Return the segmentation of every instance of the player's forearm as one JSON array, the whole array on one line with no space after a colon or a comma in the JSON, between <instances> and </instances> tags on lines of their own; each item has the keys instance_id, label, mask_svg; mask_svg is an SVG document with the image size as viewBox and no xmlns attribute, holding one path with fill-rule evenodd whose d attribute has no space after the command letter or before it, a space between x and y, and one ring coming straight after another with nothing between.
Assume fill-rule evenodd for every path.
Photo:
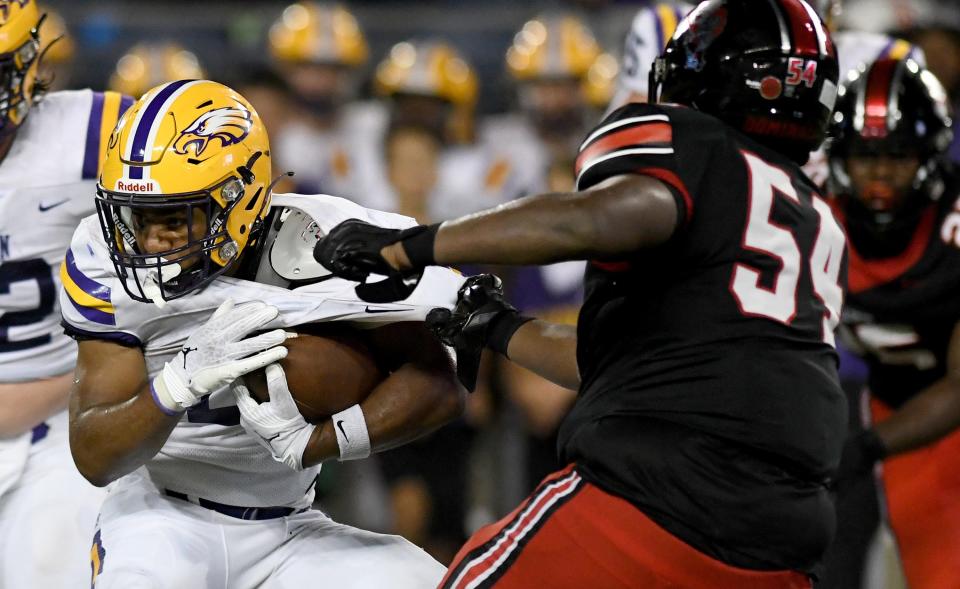
<instances>
[{"instance_id":1,"label":"player's forearm","mask_svg":"<svg viewBox=\"0 0 960 589\"><path fill-rule=\"evenodd\" d=\"M54 377L27 382L11 383L0 383L0 438L14 437L28 431L50 417L66 408L73 379L73 372Z\"/></svg>"},{"instance_id":2,"label":"player's forearm","mask_svg":"<svg viewBox=\"0 0 960 589\"><path fill-rule=\"evenodd\" d=\"M874 429L884 445L888 455L892 455L918 448L938 440L960 426L960 377L947 377L938 381L906 403L888 419L877 424Z\"/></svg>"},{"instance_id":3,"label":"player's forearm","mask_svg":"<svg viewBox=\"0 0 960 589\"><path fill-rule=\"evenodd\" d=\"M677 208L669 189L659 181L645 176L622 176L583 192L543 194L514 201L492 210L446 222L439 228L434 245L434 256L437 264L483 263L504 264L546 264L566 260L623 256L667 240L675 229Z\"/></svg>"},{"instance_id":4,"label":"player's forearm","mask_svg":"<svg viewBox=\"0 0 960 589\"><path fill-rule=\"evenodd\" d=\"M539 320L534 320L523 324L510 339L507 350L509 359L513 362L560 386L574 390L579 389L580 381L576 353L577 335L575 326L552 323Z\"/></svg>"},{"instance_id":5,"label":"player's forearm","mask_svg":"<svg viewBox=\"0 0 960 589\"><path fill-rule=\"evenodd\" d=\"M144 385L138 393L121 402L78 408L75 395L71 402L70 437L71 452L80 473L94 485L103 486L143 465L156 455L179 420L181 415L170 416L161 411L153 399L148 386Z\"/></svg>"},{"instance_id":6,"label":"player's forearm","mask_svg":"<svg viewBox=\"0 0 960 589\"><path fill-rule=\"evenodd\" d=\"M433 431L462 414L464 404L463 393L451 371L424 367L406 363L381 382L361 404L373 452L387 450L404 444ZM339 457L339 449L331 420L327 420L316 428L303 456L303 463L306 468Z\"/></svg>"}]
</instances>

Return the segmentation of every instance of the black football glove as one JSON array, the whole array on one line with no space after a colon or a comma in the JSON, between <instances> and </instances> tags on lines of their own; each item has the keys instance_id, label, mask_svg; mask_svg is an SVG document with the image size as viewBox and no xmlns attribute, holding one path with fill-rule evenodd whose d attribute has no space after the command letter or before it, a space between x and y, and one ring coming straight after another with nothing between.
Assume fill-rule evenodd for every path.
<instances>
[{"instance_id":1,"label":"black football glove","mask_svg":"<svg viewBox=\"0 0 960 589\"><path fill-rule=\"evenodd\" d=\"M457 304L452 312L445 308L434 308L426 317L426 325L443 343L454 348L457 355L457 369L459 381L470 391L475 388L482 350L487 346L505 356L510 339L517 329L532 318L520 315L516 309L505 300L501 280L493 274L484 274L468 278L459 290Z\"/></svg>"},{"instance_id":2,"label":"black football glove","mask_svg":"<svg viewBox=\"0 0 960 589\"><path fill-rule=\"evenodd\" d=\"M334 275L353 281L364 283L356 289L358 296L368 302L383 303L406 299L413 291L419 282L424 267L433 263L433 243L438 226L419 226L402 230L379 227L356 219L349 219L337 225L314 246L314 258ZM391 267L380 253L383 248L402 240L404 249L414 267L400 272ZM388 276L387 280L376 283L365 284L370 273Z\"/></svg>"}]
</instances>

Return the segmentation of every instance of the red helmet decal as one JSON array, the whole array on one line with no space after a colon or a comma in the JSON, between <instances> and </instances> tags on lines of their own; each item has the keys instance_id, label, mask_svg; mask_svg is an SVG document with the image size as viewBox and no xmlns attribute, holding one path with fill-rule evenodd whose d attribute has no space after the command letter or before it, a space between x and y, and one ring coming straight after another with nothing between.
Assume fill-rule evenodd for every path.
<instances>
[{"instance_id":1,"label":"red helmet decal","mask_svg":"<svg viewBox=\"0 0 960 589\"><path fill-rule=\"evenodd\" d=\"M900 62L888 59L882 59L874 63L870 68L867 74L866 87L864 95L864 123L861 133L864 137L875 138L883 138L888 134L887 124L889 112L889 101L891 90L891 84L895 68Z\"/></svg>"},{"instance_id":2,"label":"red helmet decal","mask_svg":"<svg viewBox=\"0 0 960 589\"><path fill-rule=\"evenodd\" d=\"M780 6L785 10L794 52L801 55L823 57L828 55L835 56L835 50L833 43L820 18L809 4L803 0L779 0Z\"/></svg>"}]
</instances>

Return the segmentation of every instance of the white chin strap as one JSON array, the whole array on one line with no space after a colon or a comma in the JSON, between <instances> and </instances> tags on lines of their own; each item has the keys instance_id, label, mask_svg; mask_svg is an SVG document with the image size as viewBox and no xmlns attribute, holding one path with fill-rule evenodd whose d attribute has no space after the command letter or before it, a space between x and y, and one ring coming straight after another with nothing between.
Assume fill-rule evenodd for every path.
<instances>
[{"instance_id":1,"label":"white chin strap","mask_svg":"<svg viewBox=\"0 0 960 589\"><path fill-rule=\"evenodd\" d=\"M182 270L180 264L169 264L160 266L159 272L155 267L146 271L146 280L142 287L144 295L152 301L157 307L162 309L166 306L167 302L162 296L162 290L159 284L168 282L181 274ZM167 261L163 258L159 258L159 262L163 264Z\"/></svg>"}]
</instances>

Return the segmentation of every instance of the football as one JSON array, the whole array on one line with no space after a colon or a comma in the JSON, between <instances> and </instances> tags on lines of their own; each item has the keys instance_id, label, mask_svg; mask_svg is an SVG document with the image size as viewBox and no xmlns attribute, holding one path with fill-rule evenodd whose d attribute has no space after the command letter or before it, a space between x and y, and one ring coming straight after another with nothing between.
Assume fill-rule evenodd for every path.
<instances>
[{"instance_id":1,"label":"football","mask_svg":"<svg viewBox=\"0 0 960 589\"><path fill-rule=\"evenodd\" d=\"M288 339L284 345L288 348L288 354L280 363L284 370L291 393L305 419L311 423L319 423L336 413L362 401L385 376L364 339L362 331L340 326L324 326L312 325L296 329L299 337ZM269 401L269 395L266 383L265 368L245 375L244 379L254 398L259 402Z\"/></svg>"}]
</instances>

